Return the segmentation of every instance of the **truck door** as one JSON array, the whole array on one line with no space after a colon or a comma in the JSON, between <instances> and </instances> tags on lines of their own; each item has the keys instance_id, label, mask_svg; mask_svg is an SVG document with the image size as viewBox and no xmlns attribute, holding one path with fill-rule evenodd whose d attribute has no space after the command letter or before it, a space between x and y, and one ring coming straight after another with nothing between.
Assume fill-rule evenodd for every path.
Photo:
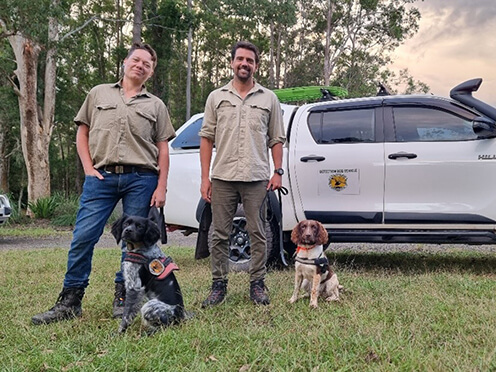
<instances>
[{"instance_id":1,"label":"truck door","mask_svg":"<svg viewBox=\"0 0 496 372\"><path fill-rule=\"evenodd\" d=\"M294 194L296 214L298 219L314 219L328 225L381 224L383 217L384 166L384 153L382 115L382 108L379 101L376 105L369 104L358 107L340 107L332 103L325 105L313 105L303 106L296 115L291 132L289 156L290 172L290 180Z\"/></svg>"},{"instance_id":2,"label":"truck door","mask_svg":"<svg viewBox=\"0 0 496 372\"><path fill-rule=\"evenodd\" d=\"M394 139L385 143L386 154L385 222L397 224L470 224L494 223L495 217L496 194L491 191L490 185L496 184L496 159L496 139L479 138L473 131L472 121L477 115L452 105L444 105L439 107L416 104L400 104L384 109L387 123L387 133L394 133Z\"/></svg>"}]
</instances>

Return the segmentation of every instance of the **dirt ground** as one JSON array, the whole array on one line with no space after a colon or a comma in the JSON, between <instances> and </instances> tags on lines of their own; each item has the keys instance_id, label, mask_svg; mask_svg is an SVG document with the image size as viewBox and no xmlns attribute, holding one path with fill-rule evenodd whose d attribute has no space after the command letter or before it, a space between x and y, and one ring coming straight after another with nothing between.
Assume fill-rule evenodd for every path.
<instances>
[{"instance_id":1,"label":"dirt ground","mask_svg":"<svg viewBox=\"0 0 496 372\"><path fill-rule=\"evenodd\" d=\"M496 245L483 245L419 244L391 244L369 243L332 243L330 249L337 252L345 250L359 252L375 252L377 253L384 252L440 253L439 252L464 250L483 253L496 254ZM0 236L0 251L10 249L28 249L51 248L69 248L72 236L72 229L68 228L62 228L53 235L38 238L12 237ZM196 244L197 234L195 233L185 237L182 232L178 231L173 232L168 232L168 241L167 245L172 246L194 247ZM100 248L112 248L117 246L115 241L110 232L106 230L95 247Z\"/></svg>"},{"instance_id":2,"label":"dirt ground","mask_svg":"<svg viewBox=\"0 0 496 372\"><path fill-rule=\"evenodd\" d=\"M19 237L10 237L0 236L0 250L13 249L29 249L52 248L69 248L72 237L72 230L61 230L55 235L44 237L35 238ZM192 234L188 236L184 236L180 231L168 232L168 245L175 246L186 246L193 247L196 243L197 234ZM112 248L117 246L114 237L106 230L95 247L100 248Z\"/></svg>"}]
</instances>

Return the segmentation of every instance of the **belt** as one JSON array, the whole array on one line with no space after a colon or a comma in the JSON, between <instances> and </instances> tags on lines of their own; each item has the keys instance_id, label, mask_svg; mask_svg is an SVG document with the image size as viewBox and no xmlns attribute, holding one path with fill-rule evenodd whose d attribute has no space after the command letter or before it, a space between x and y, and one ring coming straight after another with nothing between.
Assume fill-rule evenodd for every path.
<instances>
[{"instance_id":1,"label":"belt","mask_svg":"<svg viewBox=\"0 0 496 372\"><path fill-rule=\"evenodd\" d=\"M106 165L98 169L100 170L111 173L119 174L130 173L152 173L157 174L157 173L154 169L142 167L141 166L129 165Z\"/></svg>"}]
</instances>

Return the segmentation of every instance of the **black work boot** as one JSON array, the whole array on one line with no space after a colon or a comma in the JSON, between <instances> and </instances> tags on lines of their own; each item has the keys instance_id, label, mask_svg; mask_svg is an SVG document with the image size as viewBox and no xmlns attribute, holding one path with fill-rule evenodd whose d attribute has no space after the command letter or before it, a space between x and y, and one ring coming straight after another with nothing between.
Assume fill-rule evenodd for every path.
<instances>
[{"instance_id":1,"label":"black work boot","mask_svg":"<svg viewBox=\"0 0 496 372\"><path fill-rule=\"evenodd\" d=\"M115 282L115 290L113 304L113 318L122 318L122 317L124 310L124 305L126 293L125 285L121 282L117 282L116 284Z\"/></svg>"},{"instance_id":2,"label":"black work boot","mask_svg":"<svg viewBox=\"0 0 496 372\"><path fill-rule=\"evenodd\" d=\"M82 312L81 302L84 295L85 289L83 288L63 288L62 292L60 293L54 306L49 310L43 313L38 314L32 317L32 323L36 325L52 323L81 316Z\"/></svg>"},{"instance_id":3,"label":"black work boot","mask_svg":"<svg viewBox=\"0 0 496 372\"><path fill-rule=\"evenodd\" d=\"M250 282L250 297L253 302L258 305L266 305L270 304L270 300L267 293L268 288L265 286L263 278L259 280L257 280Z\"/></svg>"},{"instance_id":4,"label":"black work boot","mask_svg":"<svg viewBox=\"0 0 496 372\"><path fill-rule=\"evenodd\" d=\"M205 308L209 306L214 306L219 304L223 302L225 298L227 290L227 280L213 280L211 291L207 299L202 302L202 308Z\"/></svg>"}]
</instances>

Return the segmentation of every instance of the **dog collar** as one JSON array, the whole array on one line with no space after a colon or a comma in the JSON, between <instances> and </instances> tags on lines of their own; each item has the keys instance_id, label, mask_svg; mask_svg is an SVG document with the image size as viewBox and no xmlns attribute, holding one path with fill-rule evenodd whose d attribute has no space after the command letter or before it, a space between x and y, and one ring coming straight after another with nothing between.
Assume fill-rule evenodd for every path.
<instances>
[{"instance_id":1,"label":"dog collar","mask_svg":"<svg viewBox=\"0 0 496 372\"><path fill-rule=\"evenodd\" d=\"M126 261L140 264L144 264L148 263L148 258L147 258L143 255L139 253L131 252L126 252L125 254L124 261Z\"/></svg>"},{"instance_id":2,"label":"dog collar","mask_svg":"<svg viewBox=\"0 0 496 372\"><path fill-rule=\"evenodd\" d=\"M302 250L304 251L308 251L314 248L315 246L314 244L313 246L307 247L301 246L297 246L296 253L297 253Z\"/></svg>"}]
</instances>

